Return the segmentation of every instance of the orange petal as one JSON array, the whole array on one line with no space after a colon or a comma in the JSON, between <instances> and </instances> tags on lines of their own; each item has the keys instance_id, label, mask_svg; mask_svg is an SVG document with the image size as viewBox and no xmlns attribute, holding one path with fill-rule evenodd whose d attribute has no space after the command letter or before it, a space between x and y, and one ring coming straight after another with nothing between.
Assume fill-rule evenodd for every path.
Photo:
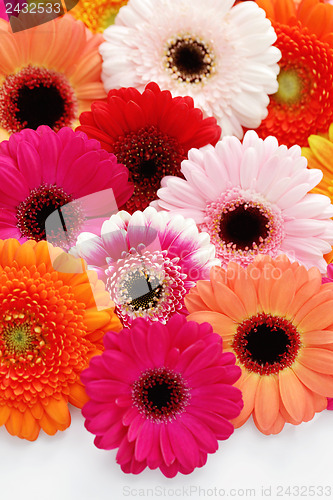
<instances>
[{"instance_id":1,"label":"orange petal","mask_svg":"<svg viewBox=\"0 0 333 500\"><path fill-rule=\"evenodd\" d=\"M40 427L44 430L45 433L49 435L53 435L59 430L57 425L55 421L47 416L47 415L44 411L44 413L39 422Z\"/></svg>"},{"instance_id":2,"label":"orange petal","mask_svg":"<svg viewBox=\"0 0 333 500\"><path fill-rule=\"evenodd\" d=\"M48 416L52 418L56 423L69 426L70 424L70 415L67 403L63 398L59 400L53 398L49 398L47 405L44 406L44 409Z\"/></svg>"},{"instance_id":3,"label":"orange petal","mask_svg":"<svg viewBox=\"0 0 333 500\"><path fill-rule=\"evenodd\" d=\"M294 299L290 303L286 310L286 316L291 316L289 317L294 318L302 306L312 297L318 294L321 286L321 276L320 279L312 280L302 285L296 293Z\"/></svg>"},{"instance_id":4,"label":"orange petal","mask_svg":"<svg viewBox=\"0 0 333 500\"><path fill-rule=\"evenodd\" d=\"M220 334L224 338L228 338L234 335L237 325L230 317L215 311L197 311L188 315L186 319L189 321L195 321L199 323L207 322L211 324L214 332Z\"/></svg>"},{"instance_id":5,"label":"orange petal","mask_svg":"<svg viewBox=\"0 0 333 500\"><path fill-rule=\"evenodd\" d=\"M274 268L272 265L266 264L263 269L260 276L258 287L258 295L259 301L263 311L270 312L270 295L272 287L275 282L272 278L271 275Z\"/></svg>"},{"instance_id":6,"label":"orange petal","mask_svg":"<svg viewBox=\"0 0 333 500\"><path fill-rule=\"evenodd\" d=\"M218 311L219 307L214 295L211 283L208 281L205 281L201 280L197 282L197 289L200 297L204 302L206 305L206 309L208 308L214 311Z\"/></svg>"},{"instance_id":7,"label":"orange petal","mask_svg":"<svg viewBox=\"0 0 333 500\"><path fill-rule=\"evenodd\" d=\"M229 288L225 285L219 282L214 282L212 283L216 300L218 303L218 309L220 312L229 316L236 321L240 321L246 317L246 311L242 303L236 294Z\"/></svg>"},{"instance_id":8,"label":"orange petal","mask_svg":"<svg viewBox=\"0 0 333 500\"><path fill-rule=\"evenodd\" d=\"M20 434L22 426L23 420L23 414L18 410L14 408L11 408L10 416L9 417L5 425L9 433L14 436L18 436Z\"/></svg>"},{"instance_id":9,"label":"orange petal","mask_svg":"<svg viewBox=\"0 0 333 500\"><path fill-rule=\"evenodd\" d=\"M301 351L297 359L301 364L317 372L329 375L333 375L333 352L325 349L313 347L304 347Z\"/></svg>"},{"instance_id":10,"label":"orange petal","mask_svg":"<svg viewBox=\"0 0 333 500\"><path fill-rule=\"evenodd\" d=\"M302 343L305 345L314 345L333 344L333 331L331 330L311 330L313 331L306 332L302 334Z\"/></svg>"},{"instance_id":11,"label":"orange petal","mask_svg":"<svg viewBox=\"0 0 333 500\"><path fill-rule=\"evenodd\" d=\"M326 328L333 323L333 300L327 300L327 296L325 301L316 306L313 306L307 314L299 321L298 317L303 315L299 314L295 317L294 322L297 328L305 332L315 330L322 330ZM306 306L315 301L315 297L309 300L302 309ZM331 296L330 290L323 292L323 295L327 293ZM321 294L321 293L317 295L317 299Z\"/></svg>"},{"instance_id":12,"label":"orange petal","mask_svg":"<svg viewBox=\"0 0 333 500\"><path fill-rule=\"evenodd\" d=\"M0 409L0 426L5 424L7 421L11 412L11 410L9 407L5 406L1 406Z\"/></svg>"},{"instance_id":13,"label":"orange petal","mask_svg":"<svg viewBox=\"0 0 333 500\"><path fill-rule=\"evenodd\" d=\"M79 408L82 408L83 406L89 399L86 393L84 386L79 382L77 382L70 387L69 402L73 405Z\"/></svg>"},{"instance_id":14,"label":"orange petal","mask_svg":"<svg viewBox=\"0 0 333 500\"><path fill-rule=\"evenodd\" d=\"M294 276L292 271L289 269L282 274L281 278L275 281L272 287L270 297L270 309L271 313L284 316L288 307L292 301L294 297L295 293L295 289Z\"/></svg>"},{"instance_id":15,"label":"orange petal","mask_svg":"<svg viewBox=\"0 0 333 500\"><path fill-rule=\"evenodd\" d=\"M110 318L109 314L105 311L99 311L94 310L94 311L87 311L84 317L84 322L89 330L96 330L103 327L104 326L108 323Z\"/></svg>"},{"instance_id":16,"label":"orange petal","mask_svg":"<svg viewBox=\"0 0 333 500\"><path fill-rule=\"evenodd\" d=\"M254 373L249 373L247 372L242 374L241 378L234 385L239 388L242 392L242 396L244 405L240 414L238 417L232 420L233 425L237 428L244 424L250 416L253 411L256 393L260 377L260 376Z\"/></svg>"},{"instance_id":17,"label":"orange petal","mask_svg":"<svg viewBox=\"0 0 333 500\"><path fill-rule=\"evenodd\" d=\"M301 364L296 361L293 365L292 368L295 373L302 383L311 390L325 397L333 397L333 377L330 375L326 375L318 373L308 368Z\"/></svg>"},{"instance_id":18,"label":"orange petal","mask_svg":"<svg viewBox=\"0 0 333 500\"><path fill-rule=\"evenodd\" d=\"M202 300L197 291L197 287L191 289L189 293L184 297L184 302L187 309L190 313L196 311L203 311L207 310L207 306L205 302Z\"/></svg>"},{"instance_id":19,"label":"orange petal","mask_svg":"<svg viewBox=\"0 0 333 500\"><path fill-rule=\"evenodd\" d=\"M258 303L258 299L256 289L254 283L244 270L240 268L239 275L239 279L235 283L235 292L242 302L248 316L256 315L257 311Z\"/></svg>"},{"instance_id":20,"label":"orange petal","mask_svg":"<svg viewBox=\"0 0 333 500\"><path fill-rule=\"evenodd\" d=\"M294 420L300 423L303 419L304 415L306 411L306 402L308 395L304 386L299 380L294 373L289 367L279 372L279 385L281 398L286 409L286 410Z\"/></svg>"},{"instance_id":21,"label":"orange petal","mask_svg":"<svg viewBox=\"0 0 333 500\"><path fill-rule=\"evenodd\" d=\"M28 440L32 441L36 440L39 434L40 428L40 427L37 423L30 410L26 408L26 410L23 414L23 421L22 426L21 433L20 437L24 438Z\"/></svg>"},{"instance_id":22,"label":"orange petal","mask_svg":"<svg viewBox=\"0 0 333 500\"><path fill-rule=\"evenodd\" d=\"M268 430L274 424L278 416L279 410L279 392L278 379L276 375L265 375L260 377L259 385L256 392L254 412L260 429Z\"/></svg>"}]
</instances>

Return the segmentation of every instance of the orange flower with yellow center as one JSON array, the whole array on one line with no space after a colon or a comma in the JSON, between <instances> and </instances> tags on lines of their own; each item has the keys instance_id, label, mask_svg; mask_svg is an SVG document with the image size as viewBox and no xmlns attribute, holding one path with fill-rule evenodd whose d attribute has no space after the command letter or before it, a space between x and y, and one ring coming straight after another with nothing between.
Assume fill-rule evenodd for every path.
<instances>
[{"instance_id":1,"label":"orange flower with yellow center","mask_svg":"<svg viewBox=\"0 0 333 500\"><path fill-rule=\"evenodd\" d=\"M327 397L333 396L333 283L322 284L320 271L314 267L308 270L296 262L292 263L283 255L274 260L268 256L261 256L245 269L235 263L230 263L227 269L212 268L210 281L198 281L185 298L185 304L190 314L187 319L211 324L214 331L222 336L224 350L236 354L236 363L242 368L242 375L235 385L242 391L244 403L240 416L233 421L236 427L243 425L252 414L257 428L265 434L278 434L287 422L297 425L314 417L315 413L327 408Z\"/></svg>"},{"instance_id":2,"label":"orange flower with yellow center","mask_svg":"<svg viewBox=\"0 0 333 500\"><path fill-rule=\"evenodd\" d=\"M68 403L81 408L88 399L79 378L81 371L88 366L90 358L102 351L102 339L105 332L109 330L119 331L122 327L114 312L114 306L94 271L83 272L83 261L67 255L43 241L37 243L31 240L21 245L16 239L0 240L0 425L5 425L9 433L32 441L37 438L41 429L50 435L67 428L71 420ZM62 271L67 268L68 272L59 272L52 268L49 250L52 254L52 261L60 261ZM95 299L103 306L103 310L96 310Z\"/></svg>"},{"instance_id":3,"label":"orange flower with yellow center","mask_svg":"<svg viewBox=\"0 0 333 500\"><path fill-rule=\"evenodd\" d=\"M307 145L307 138L312 133L325 132L333 119L333 5L325 3L321 0L303 0L297 5L291 0L257 0L258 5L265 10L275 29L277 36L276 46L281 50L282 57L279 62L280 70L278 77L279 88L277 92L271 96L268 108L268 115L263 121L257 131L262 138L273 135L282 143L291 146L296 143L302 146Z\"/></svg>"},{"instance_id":4,"label":"orange flower with yellow center","mask_svg":"<svg viewBox=\"0 0 333 500\"><path fill-rule=\"evenodd\" d=\"M109 25L113 24L116 16L122 6L127 4L128 0L80 0L78 4L69 12L77 19L83 21L86 26L94 33L102 33Z\"/></svg>"},{"instance_id":5,"label":"orange flower with yellow center","mask_svg":"<svg viewBox=\"0 0 333 500\"><path fill-rule=\"evenodd\" d=\"M102 60L98 50L103 39L101 35L93 35L80 21L76 21L71 15L67 14L40 25L13 33L9 23L1 19L0 24L1 49L0 56L0 134L2 138L26 128L36 129L39 125L47 125L56 131L65 126L77 126L80 112L89 110L92 102L106 97L101 78Z\"/></svg>"}]
</instances>

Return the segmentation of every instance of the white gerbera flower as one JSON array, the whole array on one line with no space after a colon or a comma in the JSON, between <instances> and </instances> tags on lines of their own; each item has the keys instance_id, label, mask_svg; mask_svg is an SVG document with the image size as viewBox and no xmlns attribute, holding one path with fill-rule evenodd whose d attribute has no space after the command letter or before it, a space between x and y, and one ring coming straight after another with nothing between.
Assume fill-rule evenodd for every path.
<instances>
[{"instance_id":1,"label":"white gerbera flower","mask_svg":"<svg viewBox=\"0 0 333 500\"><path fill-rule=\"evenodd\" d=\"M143 91L147 82L154 81L162 88L168 89L176 96L192 96L196 106L201 107L206 114L215 116L222 128L222 135L235 135L241 139L243 133L242 126L255 129L267 115L268 95L276 92L278 88L277 77L279 70L278 62L281 56L280 50L272 46L276 39L276 34L264 11L254 2L244 2L233 7L234 0L178 0L174 2L167 0L132 0L120 10L115 23L104 31L105 42L99 47L104 60L102 77L106 90L131 86Z\"/></svg>"},{"instance_id":2,"label":"white gerbera flower","mask_svg":"<svg viewBox=\"0 0 333 500\"><path fill-rule=\"evenodd\" d=\"M151 203L156 208L170 211L171 216L177 214L193 218L201 231L208 232L216 248L216 252L223 265L227 265L229 261L235 261L245 266L252 262L257 254L266 254L275 257L283 252L293 260L297 260L307 267L316 266L324 273L327 267L323 254L330 252L333 241L333 206L327 196L309 193L320 181L323 175L320 169L307 169L307 159L301 156L301 148L296 145L290 148L279 146L276 139L271 136L262 141L254 131L248 131L245 135L242 143L235 137L226 137L215 146L206 146L198 150L194 148L189 151L188 159L182 162L181 171L186 179L170 176L163 177L158 193L159 200Z\"/></svg>"}]
</instances>

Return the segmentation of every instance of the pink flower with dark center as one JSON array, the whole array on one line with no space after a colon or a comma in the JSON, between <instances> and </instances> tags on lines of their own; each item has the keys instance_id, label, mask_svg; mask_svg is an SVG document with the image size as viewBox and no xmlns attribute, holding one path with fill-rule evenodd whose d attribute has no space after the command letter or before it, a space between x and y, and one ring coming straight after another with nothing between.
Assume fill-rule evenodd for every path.
<instances>
[{"instance_id":1,"label":"pink flower with dark center","mask_svg":"<svg viewBox=\"0 0 333 500\"><path fill-rule=\"evenodd\" d=\"M239 415L243 405L240 391L232 386L240 377L240 368L235 366L235 355L223 352L221 337L213 332L212 327L206 323L199 325L195 322L187 322L182 315L174 315L166 325L158 324L150 325L142 319L136 319L130 329L124 329L120 333L108 332L104 337L105 350L103 354L92 359L89 368L82 373L82 379L90 400L81 411L86 419L85 427L96 436L95 445L99 448L108 450L118 448L116 459L124 472L138 474L147 467L151 469L159 468L166 477L174 477L178 472L189 474L196 468L205 465L208 453L214 453L218 448L218 440L226 440L235 430L229 420Z\"/></svg>"}]
</instances>

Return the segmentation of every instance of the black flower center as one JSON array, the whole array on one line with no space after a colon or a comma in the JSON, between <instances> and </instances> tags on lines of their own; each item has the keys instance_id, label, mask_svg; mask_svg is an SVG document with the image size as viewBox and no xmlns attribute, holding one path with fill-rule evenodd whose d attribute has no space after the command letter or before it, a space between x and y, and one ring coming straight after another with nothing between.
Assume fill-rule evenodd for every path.
<instances>
[{"instance_id":1,"label":"black flower center","mask_svg":"<svg viewBox=\"0 0 333 500\"><path fill-rule=\"evenodd\" d=\"M77 115L77 101L72 88L66 78L62 74L43 68L28 66L15 74L7 76L0 90L0 120L1 126L10 132L16 132L26 128L36 129L41 125L47 125L57 131L64 126L71 126Z\"/></svg>"},{"instance_id":2,"label":"black flower center","mask_svg":"<svg viewBox=\"0 0 333 500\"><path fill-rule=\"evenodd\" d=\"M237 249L244 250L252 249L254 245L258 246L267 238L269 231L269 219L261 209L257 207L249 205L245 203L242 203L236 206L228 207L227 211L223 213L220 222L220 229L219 236L226 244L231 243L236 246Z\"/></svg>"},{"instance_id":3,"label":"black flower center","mask_svg":"<svg viewBox=\"0 0 333 500\"><path fill-rule=\"evenodd\" d=\"M159 421L170 420L183 411L189 400L189 390L184 380L179 373L174 373L171 369L161 368L150 369L143 373L139 379L133 385L132 395L134 405L148 418Z\"/></svg>"},{"instance_id":4,"label":"black flower center","mask_svg":"<svg viewBox=\"0 0 333 500\"><path fill-rule=\"evenodd\" d=\"M176 139L161 132L154 125L128 134L123 137L119 137L117 142L113 146L112 152L116 155L118 162L123 164L129 169L130 175L130 180L134 182L134 193L130 200L126 204L125 209L132 212L138 209L142 210L148 206L150 202L156 198L156 192L159 188L161 179L166 175L180 175L180 165L185 156L183 148Z\"/></svg>"},{"instance_id":5,"label":"black flower center","mask_svg":"<svg viewBox=\"0 0 333 500\"><path fill-rule=\"evenodd\" d=\"M53 185L44 184L30 192L29 196L17 207L17 226L23 236L38 241L47 239L53 244L65 247L70 246L75 243L75 237L79 232L84 220L82 212L77 203L72 201L72 196L65 193L63 189ZM46 220L54 211L58 211L58 215L48 229L48 233L46 236ZM61 211L59 209L63 207Z\"/></svg>"},{"instance_id":6,"label":"black flower center","mask_svg":"<svg viewBox=\"0 0 333 500\"><path fill-rule=\"evenodd\" d=\"M212 53L205 43L194 38L190 35L184 35L186 36L170 41L166 53L166 66L171 73L175 75L179 79L188 83L198 83L209 76L213 70L213 58Z\"/></svg>"},{"instance_id":7,"label":"black flower center","mask_svg":"<svg viewBox=\"0 0 333 500\"><path fill-rule=\"evenodd\" d=\"M300 336L293 324L284 318L268 315L270 314L261 313L243 322L238 328L232 346L240 361L248 370L263 374L267 374L276 373L282 369L292 364L296 358L300 345Z\"/></svg>"},{"instance_id":8,"label":"black flower center","mask_svg":"<svg viewBox=\"0 0 333 500\"><path fill-rule=\"evenodd\" d=\"M145 310L155 306L161 297L163 290L163 282L159 277L155 276L144 269L138 269L129 272L121 283L122 293L123 299L126 304L130 305L132 309L136 311L140 309Z\"/></svg>"}]
</instances>

